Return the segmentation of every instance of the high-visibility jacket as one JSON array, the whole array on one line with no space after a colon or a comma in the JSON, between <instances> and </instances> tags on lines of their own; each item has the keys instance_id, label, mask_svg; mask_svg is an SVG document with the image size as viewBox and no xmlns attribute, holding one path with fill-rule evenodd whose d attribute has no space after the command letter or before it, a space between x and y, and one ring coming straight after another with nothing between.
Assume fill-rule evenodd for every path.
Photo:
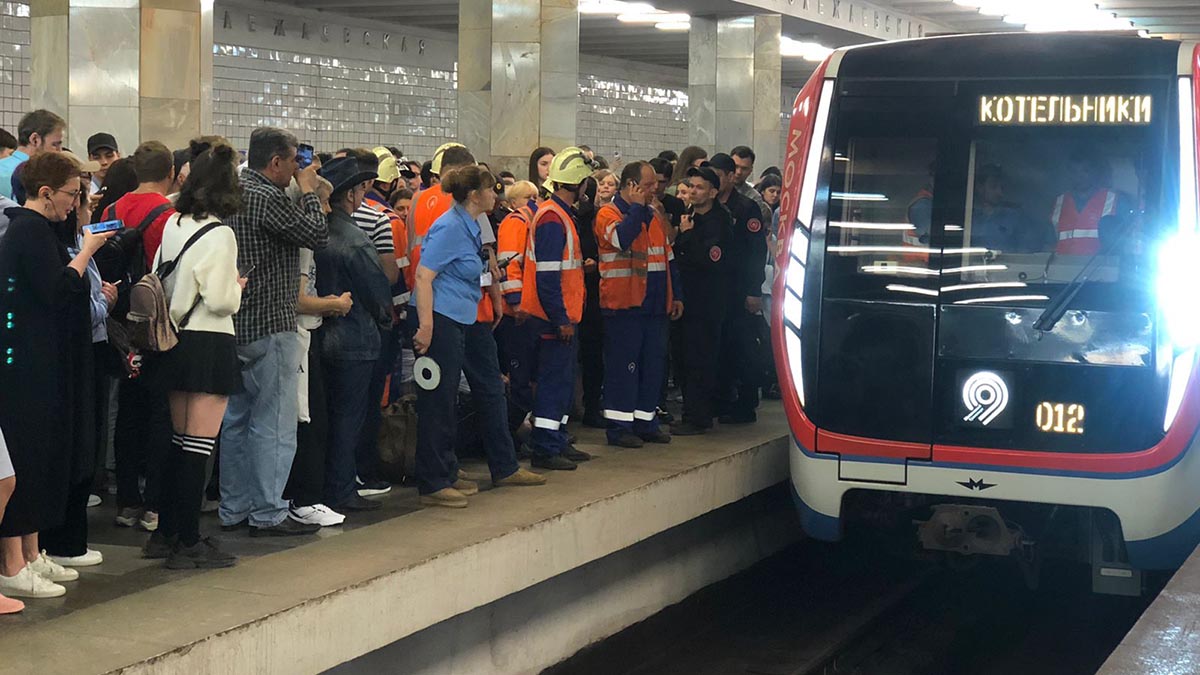
<instances>
[{"instance_id":1,"label":"high-visibility jacket","mask_svg":"<svg viewBox=\"0 0 1200 675\"><path fill-rule=\"evenodd\" d=\"M676 294L673 264L674 254L668 238L668 226L664 215L656 211L647 232L649 239L647 249L647 277L646 290L648 295L651 289L662 287L656 283L656 278L661 278L665 284L665 313L670 313ZM645 307L653 311L653 307Z\"/></svg>"},{"instance_id":2,"label":"high-visibility jacket","mask_svg":"<svg viewBox=\"0 0 1200 675\"><path fill-rule=\"evenodd\" d=\"M536 203L531 200L527 204L520 207L506 216L500 225L497 237L497 256L502 278L500 282L500 289L505 299L505 315L514 316L521 301L523 287L523 273L526 249L529 243L529 225L537 209Z\"/></svg>"},{"instance_id":3,"label":"high-visibility jacket","mask_svg":"<svg viewBox=\"0 0 1200 675\"><path fill-rule=\"evenodd\" d=\"M408 256L408 242L407 225L391 207L390 205L369 193L363 202L368 206L382 213L388 217L393 240L395 262L400 271L401 277L392 287L394 306L407 305L410 299L412 286L407 282L410 275L410 264Z\"/></svg>"},{"instance_id":4,"label":"high-visibility jacket","mask_svg":"<svg viewBox=\"0 0 1200 675\"><path fill-rule=\"evenodd\" d=\"M668 241L665 220L649 206L627 203L619 196L601 208L597 214L594 228L599 251L600 301L601 309L614 310L640 308L645 304L649 275L661 276L665 285L665 309L668 313L673 300L669 264L673 257Z\"/></svg>"},{"instance_id":5,"label":"high-visibility jacket","mask_svg":"<svg viewBox=\"0 0 1200 675\"><path fill-rule=\"evenodd\" d=\"M928 187L922 187L909 204L907 208L909 220L917 229L903 231L901 235L901 243L903 247L924 250L901 253L901 257L903 261L923 263L929 260L928 250L930 246L929 241L923 242L920 239L919 229L923 226L926 230L926 236L928 240L932 227L932 223L915 223L911 211L913 207L919 202L927 200L932 201L934 195Z\"/></svg>"},{"instance_id":6,"label":"high-visibility jacket","mask_svg":"<svg viewBox=\"0 0 1200 675\"><path fill-rule=\"evenodd\" d=\"M556 197L551 197L540 206L531 223L529 242L526 247L525 270L534 270L533 274L525 274L520 310L534 317L557 324L558 320L551 318L543 307L545 303L561 301L562 306L550 309L553 314L564 313L569 324L577 324L581 320L586 293L579 240L574 219ZM540 230L551 216L560 222L565 235L561 256L548 260L539 260L536 250ZM555 290L561 291L561 300L555 297ZM543 287L544 294L539 294L539 286ZM554 226L547 223L546 228Z\"/></svg>"},{"instance_id":7,"label":"high-visibility jacket","mask_svg":"<svg viewBox=\"0 0 1200 675\"><path fill-rule=\"evenodd\" d=\"M1095 192L1088 200L1082 210L1078 209L1074 196L1069 193L1058 196L1051 217L1051 222L1055 227L1058 239L1055 253L1063 255L1092 255L1100 251L1099 223L1102 218L1115 213L1118 205L1118 194L1112 190L1102 189Z\"/></svg>"},{"instance_id":8,"label":"high-visibility jacket","mask_svg":"<svg viewBox=\"0 0 1200 675\"><path fill-rule=\"evenodd\" d=\"M428 189L421 191L413 201L411 217L413 221L412 235L408 242L408 256L410 263L410 267L415 280L415 273L420 261L420 253L424 237L434 222L440 217L451 209L454 203L452 195L445 193L438 184Z\"/></svg>"}]
</instances>

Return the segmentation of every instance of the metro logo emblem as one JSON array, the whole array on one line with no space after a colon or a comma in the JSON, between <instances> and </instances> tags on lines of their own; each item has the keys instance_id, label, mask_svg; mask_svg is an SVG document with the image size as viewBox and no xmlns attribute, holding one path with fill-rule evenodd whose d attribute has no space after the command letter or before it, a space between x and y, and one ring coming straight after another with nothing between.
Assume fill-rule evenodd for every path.
<instances>
[{"instance_id":1,"label":"metro logo emblem","mask_svg":"<svg viewBox=\"0 0 1200 675\"><path fill-rule=\"evenodd\" d=\"M1003 378L995 372L981 371L970 376L962 386L962 400L968 412L963 418L964 422L976 422L986 427L998 418L1007 408L1009 401L1009 390Z\"/></svg>"},{"instance_id":2,"label":"metro logo emblem","mask_svg":"<svg viewBox=\"0 0 1200 675\"><path fill-rule=\"evenodd\" d=\"M1152 109L1152 97L1148 95L993 95L980 97L978 119L978 124L1004 126L1027 125L1147 125L1151 123Z\"/></svg>"}]
</instances>

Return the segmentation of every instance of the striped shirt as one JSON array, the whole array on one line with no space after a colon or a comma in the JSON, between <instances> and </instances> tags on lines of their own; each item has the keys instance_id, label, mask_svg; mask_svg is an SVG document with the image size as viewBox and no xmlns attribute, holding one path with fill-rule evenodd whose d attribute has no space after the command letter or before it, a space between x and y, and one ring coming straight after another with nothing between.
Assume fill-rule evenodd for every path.
<instances>
[{"instance_id":1,"label":"striped shirt","mask_svg":"<svg viewBox=\"0 0 1200 675\"><path fill-rule=\"evenodd\" d=\"M390 220L386 214L369 206L364 202L352 215L354 222L369 238L378 255L394 255L394 248Z\"/></svg>"}]
</instances>

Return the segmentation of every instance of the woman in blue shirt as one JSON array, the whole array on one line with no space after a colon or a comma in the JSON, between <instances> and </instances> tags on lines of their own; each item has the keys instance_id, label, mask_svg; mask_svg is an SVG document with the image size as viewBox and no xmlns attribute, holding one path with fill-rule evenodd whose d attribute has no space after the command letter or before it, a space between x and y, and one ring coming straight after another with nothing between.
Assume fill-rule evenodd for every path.
<instances>
[{"instance_id":1,"label":"woman in blue shirt","mask_svg":"<svg viewBox=\"0 0 1200 675\"><path fill-rule=\"evenodd\" d=\"M486 275L478 217L490 211L496 202L496 179L484 168L472 165L453 171L442 178L441 188L455 198L454 206L432 224L423 241L421 260L415 277L415 300L420 324L413 341L416 351L433 359L441 370L441 380L435 389L418 391L418 421L416 471L422 504L463 509L467 504L466 496L478 492L477 484L459 477L458 464L454 451L457 428L456 395L460 376L465 373L481 426L480 431L494 485L541 485L546 478L519 467L508 428L506 403L494 339L489 325L475 322L482 287L491 285L490 275Z\"/></svg>"}]
</instances>

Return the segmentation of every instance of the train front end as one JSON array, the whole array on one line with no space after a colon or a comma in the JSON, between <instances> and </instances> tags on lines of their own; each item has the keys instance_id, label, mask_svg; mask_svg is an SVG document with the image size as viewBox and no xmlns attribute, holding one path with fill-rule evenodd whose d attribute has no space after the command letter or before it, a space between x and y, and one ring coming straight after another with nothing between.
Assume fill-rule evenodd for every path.
<instances>
[{"instance_id":1,"label":"train front end","mask_svg":"<svg viewBox=\"0 0 1200 675\"><path fill-rule=\"evenodd\" d=\"M1197 232L1197 110L1200 52L1193 44L1115 36L1014 34L944 37L839 50L818 68L796 100L787 145L772 328L777 367L792 435L791 477L804 528L813 538L838 539L851 509L882 510L919 520L916 535L926 548L960 554L1012 554L1026 559L1062 552L1092 561L1098 589L1135 585L1141 570L1175 568L1200 541L1200 454L1192 449L1200 419L1196 348L1200 343L1200 236Z\"/></svg>"}]
</instances>

